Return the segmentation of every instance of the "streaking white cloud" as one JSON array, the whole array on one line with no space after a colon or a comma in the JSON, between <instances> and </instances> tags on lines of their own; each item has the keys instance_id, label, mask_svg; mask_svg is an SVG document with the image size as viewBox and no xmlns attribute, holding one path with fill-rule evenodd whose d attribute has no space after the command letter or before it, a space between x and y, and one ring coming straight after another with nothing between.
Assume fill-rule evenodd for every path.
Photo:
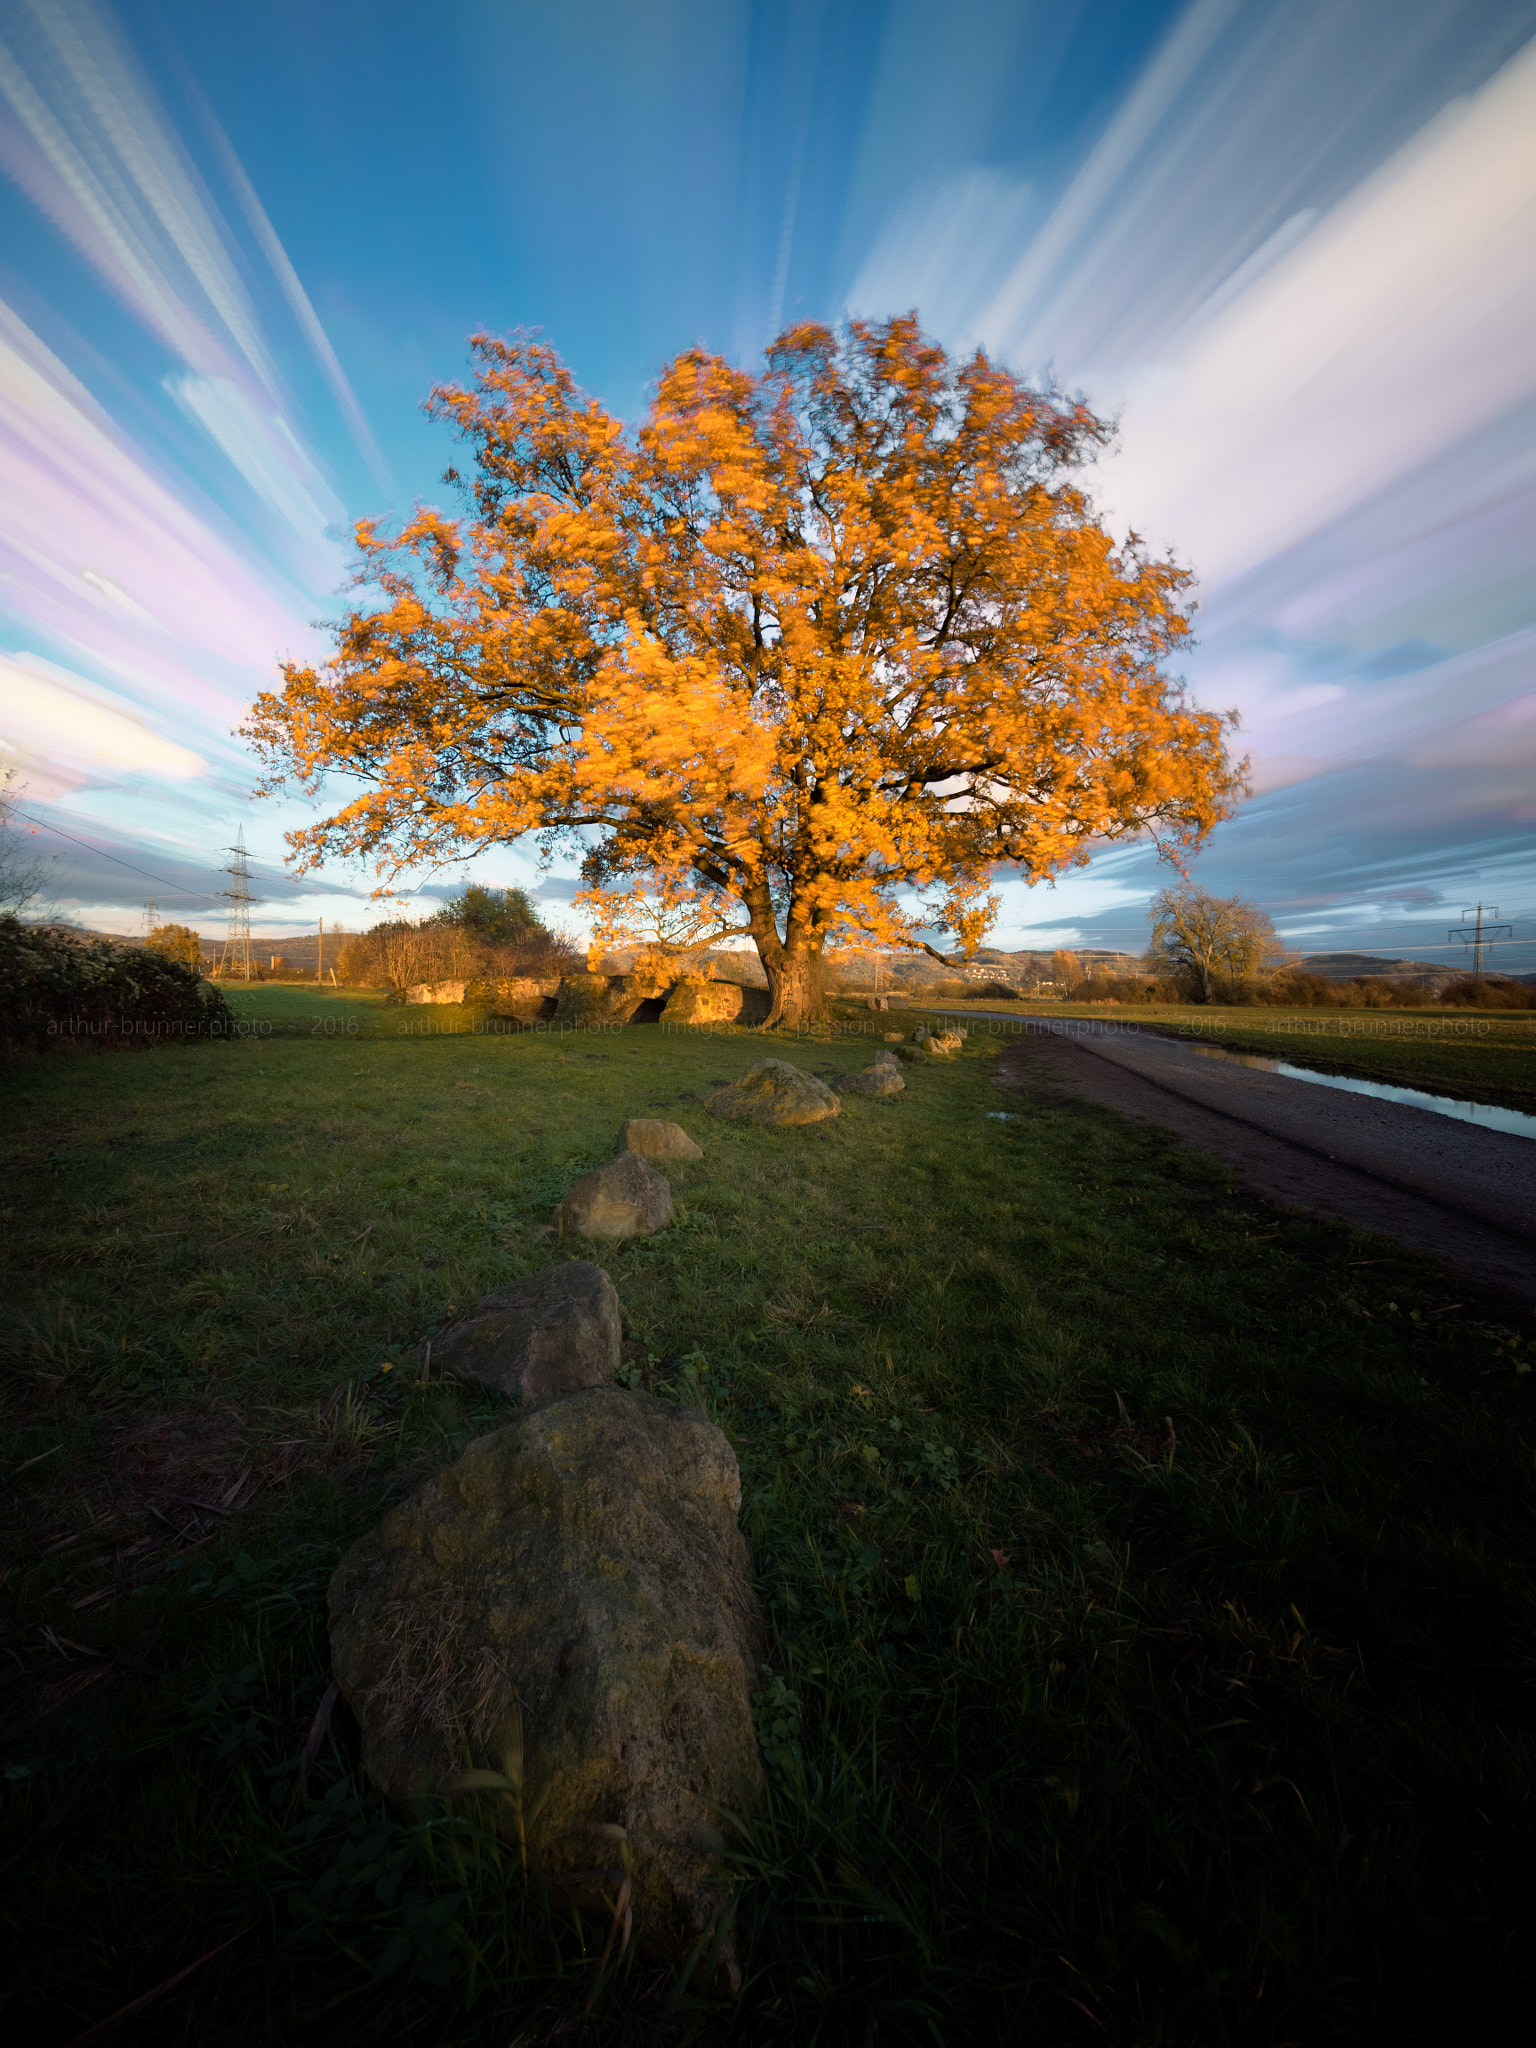
<instances>
[{"instance_id":1,"label":"streaking white cloud","mask_svg":"<svg viewBox=\"0 0 1536 2048\"><path fill-rule=\"evenodd\" d=\"M340 509L284 413L285 402L274 358L236 256L236 239L105 10L90 0L22 0L0 42L0 93L11 118L0 117L0 162L62 231L134 315L185 367L166 386L266 505L296 534L312 540ZM221 128L209 111L204 117L215 152L265 259L368 464L387 487L387 472L359 404L291 262ZM327 550L315 582L330 584L336 567ZM299 453L296 467L277 447L284 435Z\"/></svg>"},{"instance_id":2,"label":"streaking white cloud","mask_svg":"<svg viewBox=\"0 0 1536 2048\"><path fill-rule=\"evenodd\" d=\"M982 334L1007 338L1016 355L1030 361L1051 344L1060 325L1065 285L1052 294L1050 288L1065 265L1078 266L1083 238L1120 194L1125 181L1235 14L1238 0L1197 0L1185 10L1110 123L1107 130L977 323Z\"/></svg>"},{"instance_id":3,"label":"streaking white cloud","mask_svg":"<svg viewBox=\"0 0 1536 2048\"><path fill-rule=\"evenodd\" d=\"M137 618L153 624L153 616L132 598L121 581L88 564L79 571L81 581Z\"/></svg>"},{"instance_id":4,"label":"streaking white cloud","mask_svg":"<svg viewBox=\"0 0 1536 2048\"><path fill-rule=\"evenodd\" d=\"M871 248L846 296L850 311L878 319L913 306L929 321L934 308L942 308L946 331L967 333L1006 269L1009 253L1025 235L1035 195L1029 183L991 168L976 168L946 181L930 194L920 195L893 217Z\"/></svg>"},{"instance_id":5,"label":"streaking white cloud","mask_svg":"<svg viewBox=\"0 0 1536 2048\"><path fill-rule=\"evenodd\" d=\"M1148 366L1129 380L1122 455L1105 470L1111 512L1196 562L1208 584L1251 570L1536 391L1536 147L1536 49L1533 44L1466 103L1449 109L1173 357Z\"/></svg>"},{"instance_id":6,"label":"streaking white cloud","mask_svg":"<svg viewBox=\"0 0 1536 2048\"><path fill-rule=\"evenodd\" d=\"M127 770L182 781L205 775L208 765L196 753L151 728L141 716L113 702L100 687L45 660L25 654L14 658L0 656L0 738L12 752L36 752L52 762L63 762L90 772Z\"/></svg>"},{"instance_id":7,"label":"streaking white cloud","mask_svg":"<svg viewBox=\"0 0 1536 2048\"><path fill-rule=\"evenodd\" d=\"M324 328L248 176L202 93L195 93L199 113L225 175L327 381L357 445L378 484L388 492L395 487L368 422Z\"/></svg>"},{"instance_id":8,"label":"streaking white cloud","mask_svg":"<svg viewBox=\"0 0 1536 2048\"><path fill-rule=\"evenodd\" d=\"M276 391L276 377L247 293L184 154L103 14L83 0L28 0L21 17L41 40L51 64L26 68L14 48L0 41L0 89L19 127L0 126L0 154L11 173L101 273L132 311L188 364L210 375L226 367L230 347L268 390Z\"/></svg>"},{"instance_id":9,"label":"streaking white cloud","mask_svg":"<svg viewBox=\"0 0 1536 2048\"><path fill-rule=\"evenodd\" d=\"M256 496L304 541L322 543L325 529L342 518L342 507L277 416L265 417L240 386L226 379L184 375L166 380L166 388L184 412L202 427L244 479ZM337 555L334 569L339 574L342 559Z\"/></svg>"}]
</instances>

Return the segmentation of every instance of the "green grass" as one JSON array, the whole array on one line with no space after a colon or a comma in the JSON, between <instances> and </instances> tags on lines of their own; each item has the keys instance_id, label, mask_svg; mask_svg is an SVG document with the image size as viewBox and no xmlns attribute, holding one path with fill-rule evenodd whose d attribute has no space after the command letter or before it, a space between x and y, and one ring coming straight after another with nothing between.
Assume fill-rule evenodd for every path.
<instances>
[{"instance_id":1,"label":"green grass","mask_svg":"<svg viewBox=\"0 0 1536 2048\"><path fill-rule=\"evenodd\" d=\"M956 1063L916 1069L898 1102L850 1101L837 1122L778 1133L712 1123L698 1098L769 1049L749 1032L400 1036L402 1024L467 1025L313 990L240 992L265 1040L31 1061L6 1075L4 1407L6 1856L75 1789L75 1803L11 1873L2 2012L14 2037L49 2048L236 1936L124 2031L134 2042L531 2044L564 2029L595 2040L1259 2043L1521 2037L1536 2016L1531 1965L1533 1433L1529 1343L1393 1246L1244 1199L1217 1163L1037 1079L1002 1091L979 1032ZM413 1350L457 1305L563 1255L532 1233L629 1114L675 1116L704 1142L704 1161L671 1169L679 1221L659 1237L601 1253L624 1303L628 1374L716 1415L742 1459L745 1524L774 1636L759 1711L772 1795L734 1851L747 1986L734 2007L637 1961L597 1983L604 1934L522 1884L503 1847L464 1817L390 1815L359 1773L356 1729L339 1709L301 1785L300 1758L328 1677L323 1589L344 1546L506 1408L417 1378ZM814 1071L866 1064L867 1038L773 1047ZM102 1679L71 1642L132 1656Z\"/></svg>"},{"instance_id":2,"label":"green grass","mask_svg":"<svg viewBox=\"0 0 1536 2048\"><path fill-rule=\"evenodd\" d=\"M1462 1008L1407 1010L1275 1010L1230 1006L1158 1006L1032 1002L1006 1005L1008 1017L1085 1021L1113 1027L1133 1026L1165 1035L1191 1037L1328 1071L1536 1112L1536 1014L1480 1011ZM977 1011L997 1013L1003 1005L946 1001L931 1007L960 1015Z\"/></svg>"},{"instance_id":3,"label":"green grass","mask_svg":"<svg viewBox=\"0 0 1536 2048\"><path fill-rule=\"evenodd\" d=\"M348 1024L378 1023L377 1013L384 1009L387 1001L379 990L323 987L313 983L253 983L220 982L219 987L238 1018L248 1021L260 1020L289 1027L318 1027L314 1035L323 1036L328 1018L333 1036L338 1029L345 1035Z\"/></svg>"}]
</instances>

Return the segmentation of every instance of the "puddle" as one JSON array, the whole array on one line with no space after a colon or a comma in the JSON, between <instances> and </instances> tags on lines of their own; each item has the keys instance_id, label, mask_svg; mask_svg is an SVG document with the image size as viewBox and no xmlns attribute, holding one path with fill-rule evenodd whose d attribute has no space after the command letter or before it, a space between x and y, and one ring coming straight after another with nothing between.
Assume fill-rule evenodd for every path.
<instances>
[{"instance_id":1,"label":"puddle","mask_svg":"<svg viewBox=\"0 0 1536 2048\"><path fill-rule=\"evenodd\" d=\"M1221 1047L1196 1047L1201 1056L1347 1092L1410 1106L1509 1134L1536 1139L1536 1116L1503 1107L1463 1101L1405 1087L1368 1081L1297 1066L1274 1057L1232 1052Z\"/></svg>"},{"instance_id":2,"label":"puddle","mask_svg":"<svg viewBox=\"0 0 1536 2048\"><path fill-rule=\"evenodd\" d=\"M987 1120L997 1120L1001 1121L1018 1120L1018 1113L1004 1112L988 1112L984 1114Z\"/></svg>"}]
</instances>

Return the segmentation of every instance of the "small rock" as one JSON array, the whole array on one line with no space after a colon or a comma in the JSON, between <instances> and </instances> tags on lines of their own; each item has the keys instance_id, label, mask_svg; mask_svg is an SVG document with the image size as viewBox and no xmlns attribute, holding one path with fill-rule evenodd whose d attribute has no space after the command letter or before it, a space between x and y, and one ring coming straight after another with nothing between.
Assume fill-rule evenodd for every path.
<instances>
[{"instance_id":1,"label":"small rock","mask_svg":"<svg viewBox=\"0 0 1536 2048\"><path fill-rule=\"evenodd\" d=\"M464 1745L474 1767L521 1777L530 1865L604 1923L600 1885L577 1875L623 1863L631 1879L636 1938L643 1952L673 1963L709 1924L722 1903L718 1812L751 1813L764 1782L749 1700L767 1636L741 1531L739 1469L726 1437L698 1411L620 1388L602 1386L539 1406L476 1442L347 1552L330 1582L330 1633L336 1684L362 1724L365 1768L392 1801L454 1791ZM483 1817L517 1838L515 1799L509 1793L481 1800Z\"/></svg>"},{"instance_id":2,"label":"small rock","mask_svg":"<svg viewBox=\"0 0 1536 2048\"><path fill-rule=\"evenodd\" d=\"M651 1162L670 1159L697 1160L704 1156L701 1147L676 1123L658 1119L639 1118L628 1120L622 1127L619 1140L620 1150L634 1153Z\"/></svg>"},{"instance_id":3,"label":"small rock","mask_svg":"<svg viewBox=\"0 0 1536 2048\"><path fill-rule=\"evenodd\" d=\"M606 1272L588 1261L574 1260L546 1270L482 1298L473 1314L449 1326L431 1341L431 1367L456 1378L475 1381L527 1400L543 1400L609 1381L620 1363L621 1328L618 1296Z\"/></svg>"},{"instance_id":4,"label":"small rock","mask_svg":"<svg viewBox=\"0 0 1536 2048\"><path fill-rule=\"evenodd\" d=\"M930 1034L924 1043L926 1052L931 1056L945 1058L950 1057L960 1050L963 1043L963 1034L949 1031L938 1034Z\"/></svg>"},{"instance_id":5,"label":"small rock","mask_svg":"<svg viewBox=\"0 0 1536 2048\"><path fill-rule=\"evenodd\" d=\"M734 1120L750 1121L772 1126L802 1125L840 1114L839 1098L824 1082L785 1061L771 1058L761 1061L735 1082L724 1086L708 1099L706 1107L714 1114Z\"/></svg>"},{"instance_id":6,"label":"small rock","mask_svg":"<svg viewBox=\"0 0 1536 2048\"><path fill-rule=\"evenodd\" d=\"M928 1026L920 1024L915 1029L912 1035L913 1042L920 1045L925 1043L931 1035Z\"/></svg>"},{"instance_id":7,"label":"small rock","mask_svg":"<svg viewBox=\"0 0 1536 2048\"><path fill-rule=\"evenodd\" d=\"M635 1152L628 1151L577 1179L555 1211L554 1222L561 1234L616 1239L653 1234L673 1221L673 1206L668 1181Z\"/></svg>"},{"instance_id":8,"label":"small rock","mask_svg":"<svg viewBox=\"0 0 1536 2048\"><path fill-rule=\"evenodd\" d=\"M899 1044L903 1042L903 1034L899 1032L888 1032L883 1034L884 1042L889 1045Z\"/></svg>"},{"instance_id":9,"label":"small rock","mask_svg":"<svg viewBox=\"0 0 1536 2048\"><path fill-rule=\"evenodd\" d=\"M889 1065L879 1063L864 1071L840 1076L834 1084L839 1093L845 1095L854 1094L888 1098L904 1091L905 1081L894 1059Z\"/></svg>"}]
</instances>

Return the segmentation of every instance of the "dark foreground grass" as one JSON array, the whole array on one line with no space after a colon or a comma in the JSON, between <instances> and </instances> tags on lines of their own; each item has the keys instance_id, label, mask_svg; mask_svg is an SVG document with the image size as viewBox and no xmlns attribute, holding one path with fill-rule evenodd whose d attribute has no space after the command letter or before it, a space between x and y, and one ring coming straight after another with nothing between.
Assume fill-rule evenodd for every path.
<instances>
[{"instance_id":1,"label":"dark foreground grass","mask_svg":"<svg viewBox=\"0 0 1536 2048\"><path fill-rule=\"evenodd\" d=\"M401 1014L277 991L296 1037L36 1062L9 1073L3 1512L8 1520L4 2019L14 2039L58 2044L190 1967L117 2038L134 2042L935 2041L1246 2043L1524 2038L1531 2028L1533 1436L1526 1339L1392 1246L1247 1201L1208 1158L1047 1085L998 1089L983 1040L953 1065L917 1070L897 1103L851 1101L836 1123L778 1134L711 1123L698 1098L765 1050L747 1033L398 1037ZM571 1253L532 1229L633 1113L676 1116L705 1142L704 1162L672 1172L680 1220L660 1237L603 1254L625 1304L627 1380L709 1408L739 1447L746 1527L775 1636L758 1706L771 1798L738 1834L722 1898L741 1940L746 1982L736 2001L635 1958L599 1979L605 1933L531 1887L473 1813L390 1815L365 1781L345 1709L325 1723L324 1585L343 1546L505 1408L420 1379L414 1345L484 1289ZM834 1039L779 1050L823 1072L866 1062L868 1044ZM307 1035L306 1016L362 1020L358 1034Z\"/></svg>"}]
</instances>

